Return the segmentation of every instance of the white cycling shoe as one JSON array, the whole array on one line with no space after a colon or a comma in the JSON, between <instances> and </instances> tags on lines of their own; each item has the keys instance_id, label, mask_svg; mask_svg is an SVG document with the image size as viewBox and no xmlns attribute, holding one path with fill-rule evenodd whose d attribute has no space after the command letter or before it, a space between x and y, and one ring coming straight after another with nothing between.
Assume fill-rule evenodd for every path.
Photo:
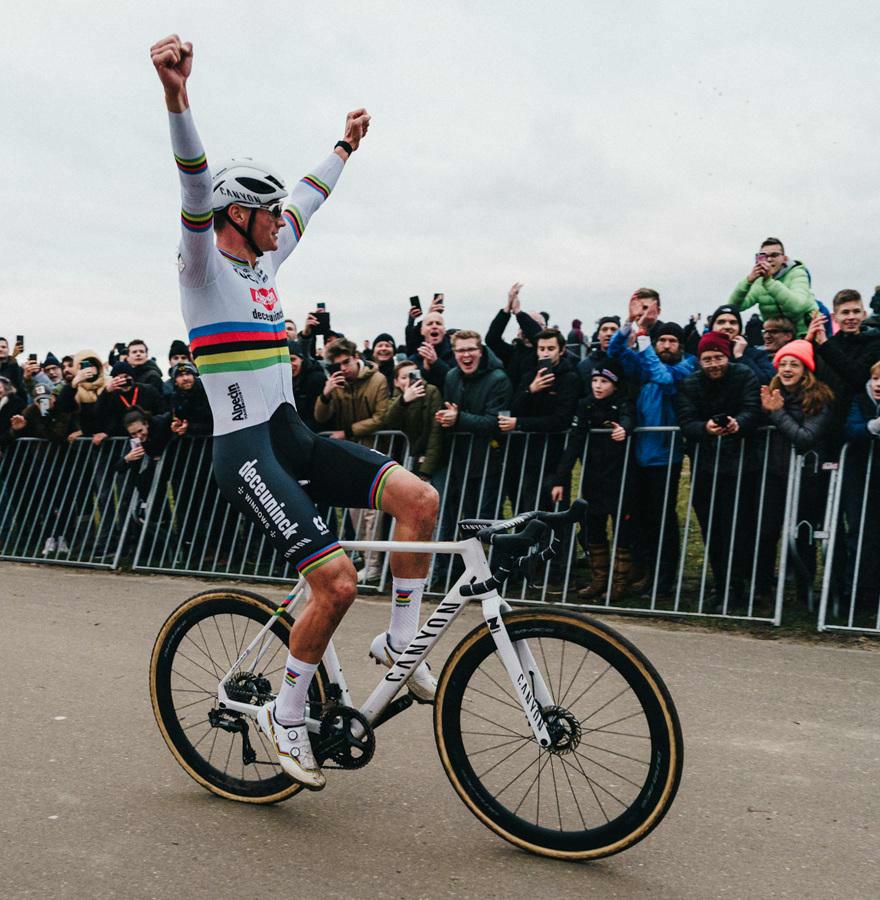
<instances>
[{"instance_id":1,"label":"white cycling shoe","mask_svg":"<svg viewBox=\"0 0 880 900\"><path fill-rule=\"evenodd\" d=\"M290 778L311 790L318 791L324 788L327 780L314 758L306 725L285 726L276 721L274 715L275 706L274 701L261 707L257 714L257 721L261 730L272 743L278 756L282 769Z\"/></svg>"},{"instance_id":2,"label":"white cycling shoe","mask_svg":"<svg viewBox=\"0 0 880 900\"><path fill-rule=\"evenodd\" d=\"M435 698L437 683L436 678L432 675L428 664L423 662L415 670L407 682L407 687L417 700L424 703L433 703ZM370 648L369 654L377 663L390 668L400 655L400 653L392 649L389 642L387 633L380 633L373 641Z\"/></svg>"}]
</instances>

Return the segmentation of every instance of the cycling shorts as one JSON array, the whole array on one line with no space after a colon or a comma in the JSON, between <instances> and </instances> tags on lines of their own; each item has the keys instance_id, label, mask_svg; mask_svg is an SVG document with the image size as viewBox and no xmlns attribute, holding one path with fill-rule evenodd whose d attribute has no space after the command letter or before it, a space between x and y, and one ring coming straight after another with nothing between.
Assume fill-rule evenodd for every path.
<instances>
[{"instance_id":1,"label":"cycling shorts","mask_svg":"<svg viewBox=\"0 0 880 900\"><path fill-rule=\"evenodd\" d=\"M221 492L234 508L259 527L273 547L304 576L329 561L342 555L343 551L316 509L315 503L338 507L379 509L389 474L400 466L387 456L352 442L328 439L315 434L304 424L293 406L285 403L277 409L268 422L213 437L213 472Z\"/></svg>"}]
</instances>

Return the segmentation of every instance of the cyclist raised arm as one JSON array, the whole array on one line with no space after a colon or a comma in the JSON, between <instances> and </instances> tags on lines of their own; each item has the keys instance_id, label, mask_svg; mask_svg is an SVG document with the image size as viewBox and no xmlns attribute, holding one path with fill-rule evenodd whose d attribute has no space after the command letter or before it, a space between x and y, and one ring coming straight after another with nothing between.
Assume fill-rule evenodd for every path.
<instances>
[{"instance_id":1,"label":"cyclist raised arm","mask_svg":"<svg viewBox=\"0 0 880 900\"><path fill-rule=\"evenodd\" d=\"M258 722L277 751L281 766L290 777L316 791L324 786L324 776L314 760L304 719L309 685L333 632L356 595L356 572L315 508L315 500L334 508L380 508L396 518L398 539L424 541L431 537L438 507L437 492L389 458L352 443L321 438L305 426L295 408L283 311L275 283L277 268L296 246L306 225L333 189L349 155L357 149L371 121L364 108L348 113L344 137L325 160L295 186L286 208L281 205L288 192L282 177L270 167L246 157L219 164L211 174L190 112L187 85L193 62L193 46L172 34L151 47L151 58L164 89L182 191L181 238L179 257L181 304L191 347L214 416L213 469L217 484L229 503L259 530L277 552L308 580L313 599L291 630L286 676L276 699L259 710ZM389 631L374 638L369 654L388 667L415 636L429 560L424 554L391 554L394 598ZM409 686L419 699L432 702L436 683L424 663L415 671Z\"/></svg>"}]
</instances>

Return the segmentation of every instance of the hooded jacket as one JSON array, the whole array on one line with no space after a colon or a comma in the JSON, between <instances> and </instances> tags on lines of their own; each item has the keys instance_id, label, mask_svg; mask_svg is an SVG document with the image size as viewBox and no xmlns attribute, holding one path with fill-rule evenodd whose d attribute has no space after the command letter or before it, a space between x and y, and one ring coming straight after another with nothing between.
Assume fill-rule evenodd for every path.
<instances>
[{"instance_id":1,"label":"hooded jacket","mask_svg":"<svg viewBox=\"0 0 880 900\"><path fill-rule=\"evenodd\" d=\"M802 403L803 397L801 389L790 392L783 388L781 392L783 397L784 405L782 409L768 413L769 423L775 427L776 431L770 433L768 453L768 471L783 478L788 469L791 446L798 455L816 451L821 462L829 458L830 430L833 419L832 405L828 405L816 414L809 416L805 413Z\"/></svg>"},{"instance_id":2,"label":"hooded jacket","mask_svg":"<svg viewBox=\"0 0 880 900\"><path fill-rule=\"evenodd\" d=\"M362 443L371 443L365 439L381 428L389 403L387 382L374 363L361 361L360 371L353 381L346 380L343 386L333 390L327 399L322 392L314 403L314 420L320 425L331 423L337 429L345 432L347 438L360 439Z\"/></svg>"},{"instance_id":3,"label":"hooded jacket","mask_svg":"<svg viewBox=\"0 0 880 900\"><path fill-rule=\"evenodd\" d=\"M84 435L90 436L102 431L98 410L97 402L105 387L106 382L103 367L99 365L97 375L93 380L81 382L76 388L67 383L61 388L57 402L63 412L71 413L70 425L72 431L80 431ZM77 352L74 356L74 375L79 374L83 361L87 359L94 359L100 361L100 357L95 351L87 349Z\"/></svg>"},{"instance_id":4,"label":"hooded jacket","mask_svg":"<svg viewBox=\"0 0 880 900\"><path fill-rule=\"evenodd\" d=\"M466 376L457 365L447 374L444 386L443 400L458 405L458 418L453 428L444 430L447 441L451 441L453 435L465 433L474 435L473 454L469 471L473 478L481 472L486 453L490 448L490 441L496 445L490 449L497 450L499 446L497 439L500 434L497 423L498 412L510 406L512 385L500 361L490 349L483 345L481 358L475 373ZM463 463L470 442L459 439L456 443L456 463Z\"/></svg>"},{"instance_id":5,"label":"hooded jacket","mask_svg":"<svg viewBox=\"0 0 880 900\"><path fill-rule=\"evenodd\" d=\"M742 311L758 305L762 319L767 319L779 315L789 318L795 325L797 337L803 337L806 333L811 314L819 308L811 288L809 273L803 263L793 259L771 279L758 278L750 284L747 278L743 278L735 287L728 301L729 305Z\"/></svg>"},{"instance_id":6,"label":"hooded jacket","mask_svg":"<svg viewBox=\"0 0 880 900\"><path fill-rule=\"evenodd\" d=\"M316 403L323 390L327 377L322 365L308 356L301 356L300 376L293 376L293 391L296 408L302 420L311 430L316 432L320 430L316 421L314 413Z\"/></svg>"},{"instance_id":7,"label":"hooded jacket","mask_svg":"<svg viewBox=\"0 0 880 900\"><path fill-rule=\"evenodd\" d=\"M161 371L157 363L150 359L145 362L137 366L132 366L134 372L133 376L135 381L139 384L148 384L153 388L161 395L163 392L163 380Z\"/></svg>"},{"instance_id":8,"label":"hooded jacket","mask_svg":"<svg viewBox=\"0 0 880 900\"><path fill-rule=\"evenodd\" d=\"M524 339L517 338L512 342L508 342L503 339L503 333L510 321L511 313L501 309L495 316L486 333L485 344L501 362L513 385L518 385L525 373L530 369L534 369L537 359L536 349L534 343L537 334L543 330L543 326L536 322L527 312L521 311L515 315Z\"/></svg>"},{"instance_id":9,"label":"hooded jacket","mask_svg":"<svg viewBox=\"0 0 880 900\"><path fill-rule=\"evenodd\" d=\"M426 370L424 366L424 359L418 354L417 349L423 342L421 338L407 359L417 365L425 381L443 391L446 376L451 369L456 368L455 360L450 341L449 335L445 334L439 344L435 345L435 349L438 359ZM406 350L410 350L410 342L408 337Z\"/></svg>"}]
</instances>

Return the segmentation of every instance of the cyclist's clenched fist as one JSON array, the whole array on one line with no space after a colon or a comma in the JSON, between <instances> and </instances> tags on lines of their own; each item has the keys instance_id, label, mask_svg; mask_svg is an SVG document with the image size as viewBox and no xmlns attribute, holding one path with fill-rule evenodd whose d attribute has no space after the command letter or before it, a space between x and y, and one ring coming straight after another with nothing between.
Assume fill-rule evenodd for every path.
<instances>
[{"instance_id":1,"label":"cyclist's clenched fist","mask_svg":"<svg viewBox=\"0 0 880 900\"><path fill-rule=\"evenodd\" d=\"M193 50L191 42L182 42L177 35L171 35L154 44L150 49L151 59L168 98L178 98L186 106L186 83L192 69L193 55Z\"/></svg>"}]
</instances>

